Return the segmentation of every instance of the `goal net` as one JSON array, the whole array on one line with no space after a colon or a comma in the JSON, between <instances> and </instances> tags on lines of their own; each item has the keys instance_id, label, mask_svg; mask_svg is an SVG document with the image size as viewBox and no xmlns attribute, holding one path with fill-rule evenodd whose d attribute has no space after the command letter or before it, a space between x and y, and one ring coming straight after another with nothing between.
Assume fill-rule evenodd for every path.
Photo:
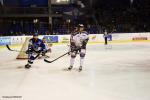
<instances>
[{"instance_id":1,"label":"goal net","mask_svg":"<svg viewBox=\"0 0 150 100\"><path fill-rule=\"evenodd\" d=\"M25 41L22 46L20 51L26 51L28 48L29 41L31 38L32 37L27 37L25 40ZM19 53L16 59L28 59L28 55L24 52L19 52Z\"/></svg>"}]
</instances>

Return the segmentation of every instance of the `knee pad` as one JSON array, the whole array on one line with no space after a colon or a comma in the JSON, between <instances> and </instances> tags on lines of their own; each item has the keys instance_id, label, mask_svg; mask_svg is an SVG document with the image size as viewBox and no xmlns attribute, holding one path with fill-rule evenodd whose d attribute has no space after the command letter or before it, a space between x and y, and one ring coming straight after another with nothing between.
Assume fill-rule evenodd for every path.
<instances>
[{"instance_id":1,"label":"knee pad","mask_svg":"<svg viewBox=\"0 0 150 100\"><path fill-rule=\"evenodd\" d=\"M35 58L32 56L31 55L28 61L28 63L33 64L33 62Z\"/></svg>"},{"instance_id":2,"label":"knee pad","mask_svg":"<svg viewBox=\"0 0 150 100\"><path fill-rule=\"evenodd\" d=\"M71 53L71 58L75 58L76 57L76 53L74 52Z\"/></svg>"},{"instance_id":3,"label":"knee pad","mask_svg":"<svg viewBox=\"0 0 150 100\"><path fill-rule=\"evenodd\" d=\"M82 53L81 51L80 56L80 57L84 58L85 57L85 53Z\"/></svg>"},{"instance_id":4,"label":"knee pad","mask_svg":"<svg viewBox=\"0 0 150 100\"><path fill-rule=\"evenodd\" d=\"M81 49L80 56L81 57L83 57L81 58L85 57L86 50L85 49Z\"/></svg>"},{"instance_id":5,"label":"knee pad","mask_svg":"<svg viewBox=\"0 0 150 100\"><path fill-rule=\"evenodd\" d=\"M32 56L31 55L30 60L34 60L35 58L36 57Z\"/></svg>"}]
</instances>

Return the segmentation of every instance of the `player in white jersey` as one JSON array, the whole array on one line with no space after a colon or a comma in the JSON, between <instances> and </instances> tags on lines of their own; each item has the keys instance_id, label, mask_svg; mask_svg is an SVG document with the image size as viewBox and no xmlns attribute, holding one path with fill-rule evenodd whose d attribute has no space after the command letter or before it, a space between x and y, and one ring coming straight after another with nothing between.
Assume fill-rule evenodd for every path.
<instances>
[{"instance_id":1,"label":"player in white jersey","mask_svg":"<svg viewBox=\"0 0 150 100\"><path fill-rule=\"evenodd\" d=\"M71 45L70 44L71 52L70 67L67 69L70 70L73 68L76 56L79 52L80 55L80 64L79 71L82 71L83 64L86 52L86 46L89 39L88 34L85 30L84 32L84 25L83 24L79 24L78 29L78 31L71 35L70 43Z\"/></svg>"},{"instance_id":2,"label":"player in white jersey","mask_svg":"<svg viewBox=\"0 0 150 100\"><path fill-rule=\"evenodd\" d=\"M78 27L74 27L74 29L71 33L70 39L70 43L68 44L69 48L68 51L72 50L71 49L71 42L73 38L73 36L77 34L78 30ZM70 53L69 51L68 55L72 54Z\"/></svg>"}]
</instances>

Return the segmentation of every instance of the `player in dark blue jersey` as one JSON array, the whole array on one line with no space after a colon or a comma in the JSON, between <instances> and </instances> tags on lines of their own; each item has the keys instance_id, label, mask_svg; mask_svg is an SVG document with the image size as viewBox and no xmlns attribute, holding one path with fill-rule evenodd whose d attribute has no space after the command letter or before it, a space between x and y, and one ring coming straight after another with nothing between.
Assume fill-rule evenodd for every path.
<instances>
[{"instance_id":1,"label":"player in dark blue jersey","mask_svg":"<svg viewBox=\"0 0 150 100\"><path fill-rule=\"evenodd\" d=\"M28 62L25 66L25 68L29 69L33 63L34 60L42 53L46 52L46 49L45 45L42 40L38 38L38 34L36 33L32 36L34 37L29 40L28 50L26 52L28 55Z\"/></svg>"}]
</instances>

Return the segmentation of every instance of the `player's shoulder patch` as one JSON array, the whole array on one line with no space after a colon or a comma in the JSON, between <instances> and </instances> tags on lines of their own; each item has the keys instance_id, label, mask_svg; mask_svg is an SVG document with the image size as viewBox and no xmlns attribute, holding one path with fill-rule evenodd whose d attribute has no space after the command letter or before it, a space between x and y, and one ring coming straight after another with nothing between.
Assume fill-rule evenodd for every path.
<instances>
[{"instance_id":1,"label":"player's shoulder patch","mask_svg":"<svg viewBox=\"0 0 150 100\"><path fill-rule=\"evenodd\" d=\"M38 39L38 41L43 41L40 39Z\"/></svg>"},{"instance_id":2,"label":"player's shoulder patch","mask_svg":"<svg viewBox=\"0 0 150 100\"><path fill-rule=\"evenodd\" d=\"M40 39L38 39L38 43L42 43L44 42Z\"/></svg>"},{"instance_id":3,"label":"player's shoulder patch","mask_svg":"<svg viewBox=\"0 0 150 100\"><path fill-rule=\"evenodd\" d=\"M72 36L76 36L74 35L78 34L78 32L74 32L73 31Z\"/></svg>"},{"instance_id":4,"label":"player's shoulder patch","mask_svg":"<svg viewBox=\"0 0 150 100\"><path fill-rule=\"evenodd\" d=\"M87 31L83 31L84 34L88 35L88 32Z\"/></svg>"}]
</instances>

